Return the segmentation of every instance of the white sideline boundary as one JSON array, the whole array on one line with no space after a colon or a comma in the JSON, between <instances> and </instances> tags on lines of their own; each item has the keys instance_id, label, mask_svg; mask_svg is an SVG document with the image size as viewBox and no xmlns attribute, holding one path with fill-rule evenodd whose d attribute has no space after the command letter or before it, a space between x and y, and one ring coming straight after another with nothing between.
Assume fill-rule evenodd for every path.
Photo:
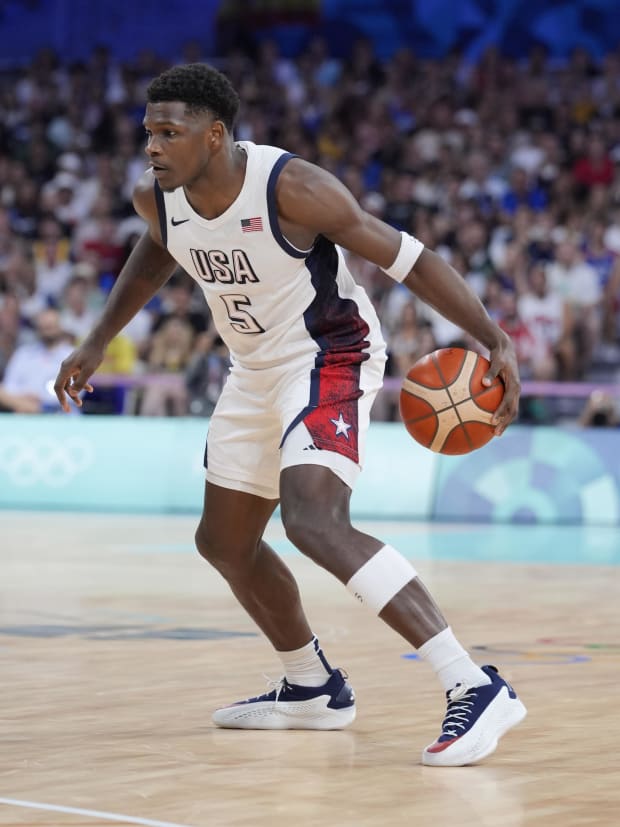
<instances>
[{"instance_id":1,"label":"white sideline boundary","mask_svg":"<svg viewBox=\"0 0 620 827\"><path fill-rule=\"evenodd\" d=\"M144 827L193 827L190 825L185 825L116 813L37 802L32 801L0 797L0 804L31 809L48 811L100 819L115 822L119 822L140 825Z\"/></svg>"}]
</instances>

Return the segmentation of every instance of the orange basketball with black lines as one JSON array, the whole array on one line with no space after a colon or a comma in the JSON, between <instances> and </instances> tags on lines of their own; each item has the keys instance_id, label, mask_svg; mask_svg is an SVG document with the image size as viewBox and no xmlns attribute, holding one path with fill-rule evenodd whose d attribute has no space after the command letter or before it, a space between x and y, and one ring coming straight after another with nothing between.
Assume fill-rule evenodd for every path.
<instances>
[{"instance_id":1,"label":"orange basketball with black lines","mask_svg":"<svg viewBox=\"0 0 620 827\"><path fill-rule=\"evenodd\" d=\"M501 402L504 394L504 384L498 376L490 386L483 385L482 380L490 365L488 360L476 352L456 347L439 349L425 356L416 362L403 380L400 395L400 414L408 432L419 443L435 452L451 455L466 454L481 447L491 440L494 434L491 418Z\"/></svg>"}]
</instances>

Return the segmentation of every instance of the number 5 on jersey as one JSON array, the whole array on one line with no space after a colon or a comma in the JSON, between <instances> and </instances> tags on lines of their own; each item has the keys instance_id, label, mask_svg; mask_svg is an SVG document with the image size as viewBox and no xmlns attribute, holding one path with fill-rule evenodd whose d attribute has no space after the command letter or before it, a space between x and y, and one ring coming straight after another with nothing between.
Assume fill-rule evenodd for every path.
<instances>
[{"instance_id":1,"label":"number 5 on jersey","mask_svg":"<svg viewBox=\"0 0 620 827\"><path fill-rule=\"evenodd\" d=\"M240 294L224 294L219 297L224 302L231 326L236 332L246 334L256 334L266 332L253 316L246 310L242 307L251 307L251 301L247 296Z\"/></svg>"}]
</instances>

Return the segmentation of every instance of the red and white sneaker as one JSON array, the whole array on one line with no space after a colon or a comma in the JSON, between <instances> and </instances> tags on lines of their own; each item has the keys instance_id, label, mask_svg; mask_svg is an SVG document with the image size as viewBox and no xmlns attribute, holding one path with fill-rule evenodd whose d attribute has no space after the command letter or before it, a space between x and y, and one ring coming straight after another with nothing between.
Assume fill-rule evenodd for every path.
<instances>
[{"instance_id":1,"label":"red and white sneaker","mask_svg":"<svg viewBox=\"0 0 620 827\"><path fill-rule=\"evenodd\" d=\"M499 738L525 718L527 711L513 689L499 674L495 667L489 665L481 668L491 680L490 684L472 688L460 683L447 693L447 712L442 724L442 732L436 741L422 751L422 764L430 766L460 766L478 763L496 750Z\"/></svg>"}]
</instances>

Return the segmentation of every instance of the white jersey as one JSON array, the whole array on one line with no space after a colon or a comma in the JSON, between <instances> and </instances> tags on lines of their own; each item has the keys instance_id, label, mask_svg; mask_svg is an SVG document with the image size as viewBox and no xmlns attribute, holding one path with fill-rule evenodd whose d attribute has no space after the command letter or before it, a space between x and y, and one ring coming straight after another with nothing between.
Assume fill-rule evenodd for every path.
<instances>
[{"instance_id":1,"label":"white jersey","mask_svg":"<svg viewBox=\"0 0 620 827\"><path fill-rule=\"evenodd\" d=\"M537 339L552 347L558 343L562 335L564 323L564 301L560 294L548 292L543 298L534 293L525 293L518 301L518 311L520 316Z\"/></svg>"},{"instance_id":2,"label":"white jersey","mask_svg":"<svg viewBox=\"0 0 620 827\"><path fill-rule=\"evenodd\" d=\"M365 291L354 280L346 266L341 249L320 235L310 250L299 250L284 237L279 225L275 194L276 182L283 167L293 156L281 149L243 141L236 144L248 154L245 180L238 196L222 215L208 221L193 210L182 187L170 192L163 192L155 180L155 192L163 241L171 254L200 285L210 308L216 328L229 349L234 362L252 370L289 363L299 357L315 355L319 365L324 359L360 362L385 348L375 311Z\"/></svg>"}]
</instances>

